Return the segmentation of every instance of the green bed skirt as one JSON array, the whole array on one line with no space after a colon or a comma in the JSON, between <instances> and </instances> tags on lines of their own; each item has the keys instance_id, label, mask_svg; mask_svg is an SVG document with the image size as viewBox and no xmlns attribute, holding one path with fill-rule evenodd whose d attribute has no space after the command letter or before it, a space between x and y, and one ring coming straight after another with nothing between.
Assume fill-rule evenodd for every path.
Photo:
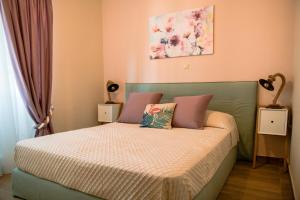
<instances>
[{"instance_id":1,"label":"green bed skirt","mask_svg":"<svg viewBox=\"0 0 300 200\"><path fill-rule=\"evenodd\" d=\"M96 197L77 191L70 189L56 183L46 180L37 177L30 174L24 172L16 168L12 173L12 187L13 195L20 198L28 200L103 200L103 199ZM197 200L211 200L216 199L233 167L236 161L237 157L237 147L234 147L226 157L217 171L213 177L209 182L202 190L194 199Z\"/></svg>"}]
</instances>

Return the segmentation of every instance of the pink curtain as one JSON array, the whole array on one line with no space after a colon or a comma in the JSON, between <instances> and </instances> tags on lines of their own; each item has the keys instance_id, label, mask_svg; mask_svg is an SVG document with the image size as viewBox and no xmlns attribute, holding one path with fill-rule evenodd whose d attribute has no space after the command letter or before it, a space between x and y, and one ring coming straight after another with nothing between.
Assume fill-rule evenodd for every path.
<instances>
[{"instance_id":1,"label":"pink curtain","mask_svg":"<svg viewBox=\"0 0 300 200\"><path fill-rule=\"evenodd\" d=\"M52 51L53 29L53 25L52 0L0 0L0 13L4 23L7 38L10 40L10 52L13 59L14 70L18 80L18 86L22 94L23 99L30 115L36 124L36 136L41 136L53 133L51 118L52 113L51 108L52 70Z\"/></svg>"}]
</instances>

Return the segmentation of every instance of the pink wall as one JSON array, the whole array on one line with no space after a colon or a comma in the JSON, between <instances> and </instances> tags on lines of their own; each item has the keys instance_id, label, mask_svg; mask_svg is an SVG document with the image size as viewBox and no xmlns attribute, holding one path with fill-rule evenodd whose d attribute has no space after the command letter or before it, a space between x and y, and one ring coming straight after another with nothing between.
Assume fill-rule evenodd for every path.
<instances>
[{"instance_id":1,"label":"pink wall","mask_svg":"<svg viewBox=\"0 0 300 200\"><path fill-rule=\"evenodd\" d=\"M293 12L294 0L175 0L103 0L103 43L104 81L110 79L121 83L121 89L116 96L120 100L124 99L124 82L192 82L257 80L275 72L281 72L285 74L289 83L280 101L285 104L290 104L291 84L293 79L292 70L292 57L293 45L292 41L293 27ZM165 13L200 7L206 5L215 5L215 20L214 55L154 60L149 60L148 49L148 20L150 16L160 15ZM260 103L269 103L274 94L260 90Z\"/></svg>"}]
</instances>

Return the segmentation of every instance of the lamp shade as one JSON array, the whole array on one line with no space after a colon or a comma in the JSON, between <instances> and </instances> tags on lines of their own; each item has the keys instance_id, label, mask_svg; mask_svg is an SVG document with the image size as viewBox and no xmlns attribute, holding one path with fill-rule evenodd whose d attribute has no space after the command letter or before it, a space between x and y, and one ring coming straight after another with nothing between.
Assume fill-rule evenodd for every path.
<instances>
[{"instance_id":1,"label":"lamp shade","mask_svg":"<svg viewBox=\"0 0 300 200\"><path fill-rule=\"evenodd\" d=\"M111 98L111 93L112 93L118 90L119 89L119 85L118 84L113 82L114 81L108 80L106 84L107 93L108 99L108 101L106 101L106 104L114 104L114 100L113 102Z\"/></svg>"},{"instance_id":2,"label":"lamp shade","mask_svg":"<svg viewBox=\"0 0 300 200\"><path fill-rule=\"evenodd\" d=\"M107 91L110 92L114 92L118 90L119 89L119 85L115 83L114 82L109 80L108 82L107 80L106 88L107 86Z\"/></svg>"},{"instance_id":3,"label":"lamp shade","mask_svg":"<svg viewBox=\"0 0 300 200\"><path fill-rule=\"evenodd\" d=\"M261 86L270 91L274 91L273 81L270 79L266 80L264 79L260 79L259 82Z\"/></svg>"}]
</instances>

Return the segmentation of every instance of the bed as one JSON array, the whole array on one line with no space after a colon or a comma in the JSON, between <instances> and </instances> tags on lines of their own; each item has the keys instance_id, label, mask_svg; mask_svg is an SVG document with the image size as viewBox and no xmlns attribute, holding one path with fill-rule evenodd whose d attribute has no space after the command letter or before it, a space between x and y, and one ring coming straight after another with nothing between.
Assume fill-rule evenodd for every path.
<instances>
[{"instance_id":1,"label":"bed","mask_svg":"<svg viewBox=\"0 0 300 200\"><path fill-rule=\"evenodd\" d=\"M207 127L203 130L182 129L178 128L168 130L141 128L137 125L116 123L52 135L23 141L19 143L16 148L15 160L18 168L13 171L13 194L19 197L32 200L39 199L118 199L215 199L221 189L235 162L237 155L242 159L249 159L251 155L251 147L253 140L256 101L256 82L231 82L227 83L153 84L126 84L126 93L134 91L161 91L166 95L163 101L167 101L174 96L192 95L210 93L216 95L209 109L226 112L234 116L237 125L236 132L234 128Z\"/></svg>"}]
</instances>

